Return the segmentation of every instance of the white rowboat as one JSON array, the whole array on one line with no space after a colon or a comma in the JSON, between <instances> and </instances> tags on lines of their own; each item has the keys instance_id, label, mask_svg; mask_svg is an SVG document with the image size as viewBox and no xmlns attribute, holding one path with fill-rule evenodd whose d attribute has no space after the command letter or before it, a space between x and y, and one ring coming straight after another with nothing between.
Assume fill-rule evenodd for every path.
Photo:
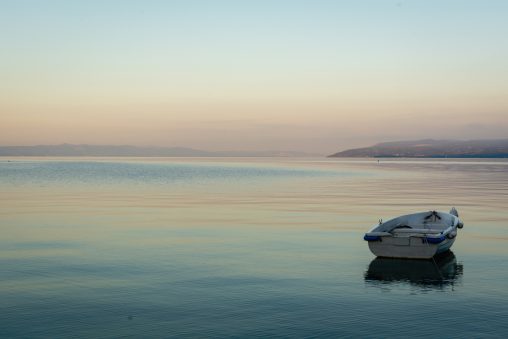
<instances>
[{"instance_id":1,"label":"white rowboat","mask_svg":"<svg viewBox=\"0 0 508 339\"><path fill-rule=\"evenodd\" d=\"M380 257L430 259L435 255L449 250L453 244L457 236L457 228L463 228L463 222L459 219L457 210L453 207L449 213L432 211L403 215L385 222L380 221L380 223L365 234L364 239L368 242L369 248L373 254Z\"/></svg>"}]
</instances>

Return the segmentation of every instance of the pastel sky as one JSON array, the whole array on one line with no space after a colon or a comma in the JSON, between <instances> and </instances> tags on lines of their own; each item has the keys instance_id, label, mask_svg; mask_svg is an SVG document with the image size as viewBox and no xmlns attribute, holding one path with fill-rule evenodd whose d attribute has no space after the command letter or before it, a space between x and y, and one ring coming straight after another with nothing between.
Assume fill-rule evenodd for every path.
<instances>
[{"instance_id":1,"label":"pastel sky","mask_svg":"<svg viewBox=\"0 0 508 339\"><path fill-rule=\"evenodd\" d=\"M71 143L182 146L210 150L299 150L324 154L355 146L364 146L380 141L426 138L457 138L464 139L508 137L508 1L477 0L363 1L278 0L228 1L140 1L46 1L0 0L0 145L22 145Z\"/></svg>"}]
</instances>

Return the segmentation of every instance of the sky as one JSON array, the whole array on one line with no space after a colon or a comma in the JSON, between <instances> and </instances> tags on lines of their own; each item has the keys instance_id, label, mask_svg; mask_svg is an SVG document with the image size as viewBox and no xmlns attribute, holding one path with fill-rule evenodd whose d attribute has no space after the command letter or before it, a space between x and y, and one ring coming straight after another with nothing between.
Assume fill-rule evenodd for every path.
<instances>
[{"instance_id":1,"label":"sky","mask_svg":"<svg viewBox=\"0 0 508 339\"><path fill-rule=\"evenodd\" d=\"M206 150L292 150L326 154L352 147L360 147L383 141L427 138L450 139L508 138L508 1L385 0L367 1L280 0L232 1L215 0L144 1L46 1L0 0L0 145L73 144L120 144L189 147Z\"/></svg>"}]
</instances>

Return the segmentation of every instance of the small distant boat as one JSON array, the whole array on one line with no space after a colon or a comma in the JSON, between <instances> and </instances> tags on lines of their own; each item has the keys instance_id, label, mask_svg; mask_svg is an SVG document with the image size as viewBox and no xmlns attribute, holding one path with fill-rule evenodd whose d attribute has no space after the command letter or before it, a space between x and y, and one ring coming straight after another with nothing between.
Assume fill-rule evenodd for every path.
<instances>
[{"instance_id":1,"label":"small distant boat","mask_svg":"<svg viewBox=\"0 0 508 339\"><path fill-rule=\"evenodd\" d=\"M364 240L368 242L369 248L373 254L380 257L423 259L431 259L434 255L448 251L453 244L457 236L457 229L463 227L463 222L459 219L457 210L453 207L449 213L433 211L416 213L400 216L385 222L380 221L378 225L364 235Z\"/></svg>"}]
</instances>

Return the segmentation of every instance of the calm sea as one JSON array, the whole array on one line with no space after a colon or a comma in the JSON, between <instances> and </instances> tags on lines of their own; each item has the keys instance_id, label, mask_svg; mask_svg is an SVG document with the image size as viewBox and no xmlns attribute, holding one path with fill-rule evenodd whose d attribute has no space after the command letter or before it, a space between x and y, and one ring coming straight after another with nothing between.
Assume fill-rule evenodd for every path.
<instances>
[{"instance_id":1,"label":"calm sea","mask_svg":"<svg viewBox=\"0 0 508 339\"><path fill-rule=\"evenodd\" d=\"M188 159L168 158L146 159L53 159L5 158L0 160L0 337L34 337L112 337L448 337L508 337L508 160L407 160L295 159ZM434 261L419 261L374 259L362 237L379 220L417 211L448 210L455 205L465 224L450 252Z\"/></svg>"}]
</instances>

